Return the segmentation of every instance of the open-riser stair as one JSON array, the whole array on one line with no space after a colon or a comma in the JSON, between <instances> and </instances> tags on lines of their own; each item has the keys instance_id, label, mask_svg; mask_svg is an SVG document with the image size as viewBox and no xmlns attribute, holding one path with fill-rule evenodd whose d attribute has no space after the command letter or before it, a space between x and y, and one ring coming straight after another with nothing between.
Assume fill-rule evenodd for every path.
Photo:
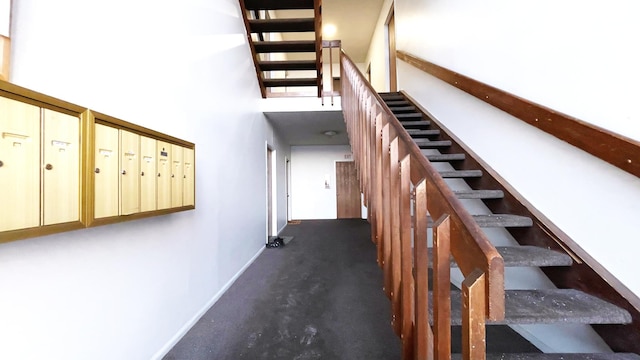
<instances>
[{"instance_id":1,"label":"open-riser stair","mask_svg":"<svg viewBox=\"0 0 640 360\"><path fill-rule=\"evenodd\" d=\"M497 247L506 267L540 267L559 289L505 290L505 317L499 321L488 321L487 326L495 324L590 324L616 353L588 354L486 354L489 359L640 359L639 330L638 310L631 305L626 294L621 293L591 267L593 260L570 250L572 242L568 239L546 219L521 198L510 186L444 127L436 121L407 95L403 93L385 93L380 95L388 108L396 117L428 160L436 164L441 177L460 179L466 186L455 185L454 194L460 199L476 199L482 201L491 214L471 214L481 228L497 227L506 229L521 246ZM451 309L451 325L461 325L463 321L462 307L462 296L460 290L452 290L450 295ZM429 267L433 267L433 252L429 249ZM430 305L429 320L433 326L434 316ZM428 217L428 228L433 227L434 221ZM452 258L450 267L458 266ZM434 304L431 291L429 305ZM454 354L453 359L463 356Z\"/></svg>"},{"instance_id":2,"label":"open-riser stair","mask_svg":"<svg viewBox=\"0 0 640 360\"><path fill-rule=\"evenodd\" d=\"M322 0L286 0L282 1L274 0L240 0L249 42L253 56L258 80L263 98L281 96L313 95L322 96L322 47L321 26ZM313 94L296 89L316 88ZM275 10L281 18L275 18Z\"/></svg>"}]
</instances>

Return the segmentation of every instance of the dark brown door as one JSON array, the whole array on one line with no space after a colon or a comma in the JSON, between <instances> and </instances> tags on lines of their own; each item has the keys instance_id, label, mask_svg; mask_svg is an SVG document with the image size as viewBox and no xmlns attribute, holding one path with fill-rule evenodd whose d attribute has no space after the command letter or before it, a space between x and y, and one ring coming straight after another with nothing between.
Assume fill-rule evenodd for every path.
<instances>
[{"instance_id":1,"label":"dark brown door","mask_svg":"<svg viewBox=\"0 0 640 360\"><path fill-rule=\"evenodd\" d=\"M361 218L361 199L355 162L336 162L336 183L337 205L337 219Z\"/></svg>"}]
</instances>

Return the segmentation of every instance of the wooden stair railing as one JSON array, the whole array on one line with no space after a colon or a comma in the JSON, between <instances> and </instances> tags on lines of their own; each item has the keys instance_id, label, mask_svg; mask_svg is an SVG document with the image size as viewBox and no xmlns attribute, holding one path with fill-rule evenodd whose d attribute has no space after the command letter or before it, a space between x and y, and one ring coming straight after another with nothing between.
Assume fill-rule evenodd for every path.
<instances>
[{"instance_id":1,"label":"wooden stair railing","mask_svg":"<svg viewBox=\"0 0 640 360\"><path fill-rule=\"evenodd\" d=\"M262 97L301 96L314 96L321 97L323 88L322 39L321 31L322 23L322 0L285 0L281 1L273 0L239 0L252 53ZM308 17L300 18L269 18L268 14L271 10L276 11L301 10L308 10ZM296 39L282 40L273 40L264 34L291 33L296 34ZM289 91L290 87L312 87L318 90L313 93L297 92ZM273 54L284 54L284 59L271 60ZM273 77L273 72L283 72L284 76ZM313 71L314 75L305 75L305 72ZM301 58L295 54L308 53ZM260 11L264 11L265 16L260 18ZM284 92L276 91L284 87Z\"/></svg>"},{"instance_id":2,"label":"wooden stair railing","mask_svg":"<svg viewBox=\"0 0 640 360\"><path fill-rule=\"evenodd\" d=\"M372 239L378 247L378 261L384 272L384 289L392 303L392 327L402 340L402 359L451 359L450 255L454 258L465 277L463 285L463 329L463 359L483 359L485 344L484 324L486 320L499 321L503 319L505 308L503 259L453 193L382 99L372 88L347 55L342 52L341 59L342 106L347 127L372 228ZM433 331L429 325L428 238L428 217L434 219L433 230L434 265L433 270Z\"/></svg>"}]
</instances>

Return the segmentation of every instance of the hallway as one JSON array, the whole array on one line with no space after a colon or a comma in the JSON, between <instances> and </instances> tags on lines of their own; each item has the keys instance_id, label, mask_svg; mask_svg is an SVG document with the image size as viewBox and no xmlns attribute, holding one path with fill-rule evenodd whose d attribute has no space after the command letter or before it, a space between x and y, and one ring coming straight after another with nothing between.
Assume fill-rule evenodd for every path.
<instances>
[{"instance_id":1,"label":"hallway","mask_svg":"<svg viewBox=\"0 0 640 360\"><path fill-rule=\"evenodd\" d=\"M400 357L400 342L390 326L390 304L382 290L382 274L376 263L376 250L369 237L369 224L362 220L314 220L288 225L280 236L294 236L293 240L283 248L266 249L219 300L166 356L165 360L226 359L371 359L396 359Z\"/></svg>"}]
</instances>

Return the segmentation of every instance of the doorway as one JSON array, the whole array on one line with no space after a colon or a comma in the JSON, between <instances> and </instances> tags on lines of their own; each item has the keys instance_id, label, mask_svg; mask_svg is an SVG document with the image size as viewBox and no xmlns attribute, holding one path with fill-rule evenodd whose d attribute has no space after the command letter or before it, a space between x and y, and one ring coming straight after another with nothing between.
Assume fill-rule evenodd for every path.
<instances>
[{"instance_id":1,"label":"doorway","mask_svg":"<svg viewBox=\"0 0 640 360\"><path fill-rule=\"evenodd\" d=\"M351 161L346 162L336 162L336 187L337 209L337 219L345 219L362 218L361 196L359 188L359 184L355 162Z\"/></svg>"},{"instance_id":2,"label":"doorway","mask_svg":"<svg viewBox=\"0 0 640 360\"><path fill-rule=\"evenodd\" d=\"M273 165L275 161L276 152L267 145L266 151L267 153L266 157L267 179L267 239L271 236L277 236L277 223L276 198L275 192L276 190L275 183L276 185L275 172L273 169Z\"/></svg>"},{"instance_id":3,"label":"doorway","mask_svg":"<svg viewBox=\"0 0 640 360\"><path fill-rule=\"evenodd\" d=\"M397 92L397 86L396 53L396 40L395 23L394 8L394 4L392 4L391 9L386 21L386 25L388 38L388 47L389 69L389 92Z\"/></svg>"}]
</instances>

